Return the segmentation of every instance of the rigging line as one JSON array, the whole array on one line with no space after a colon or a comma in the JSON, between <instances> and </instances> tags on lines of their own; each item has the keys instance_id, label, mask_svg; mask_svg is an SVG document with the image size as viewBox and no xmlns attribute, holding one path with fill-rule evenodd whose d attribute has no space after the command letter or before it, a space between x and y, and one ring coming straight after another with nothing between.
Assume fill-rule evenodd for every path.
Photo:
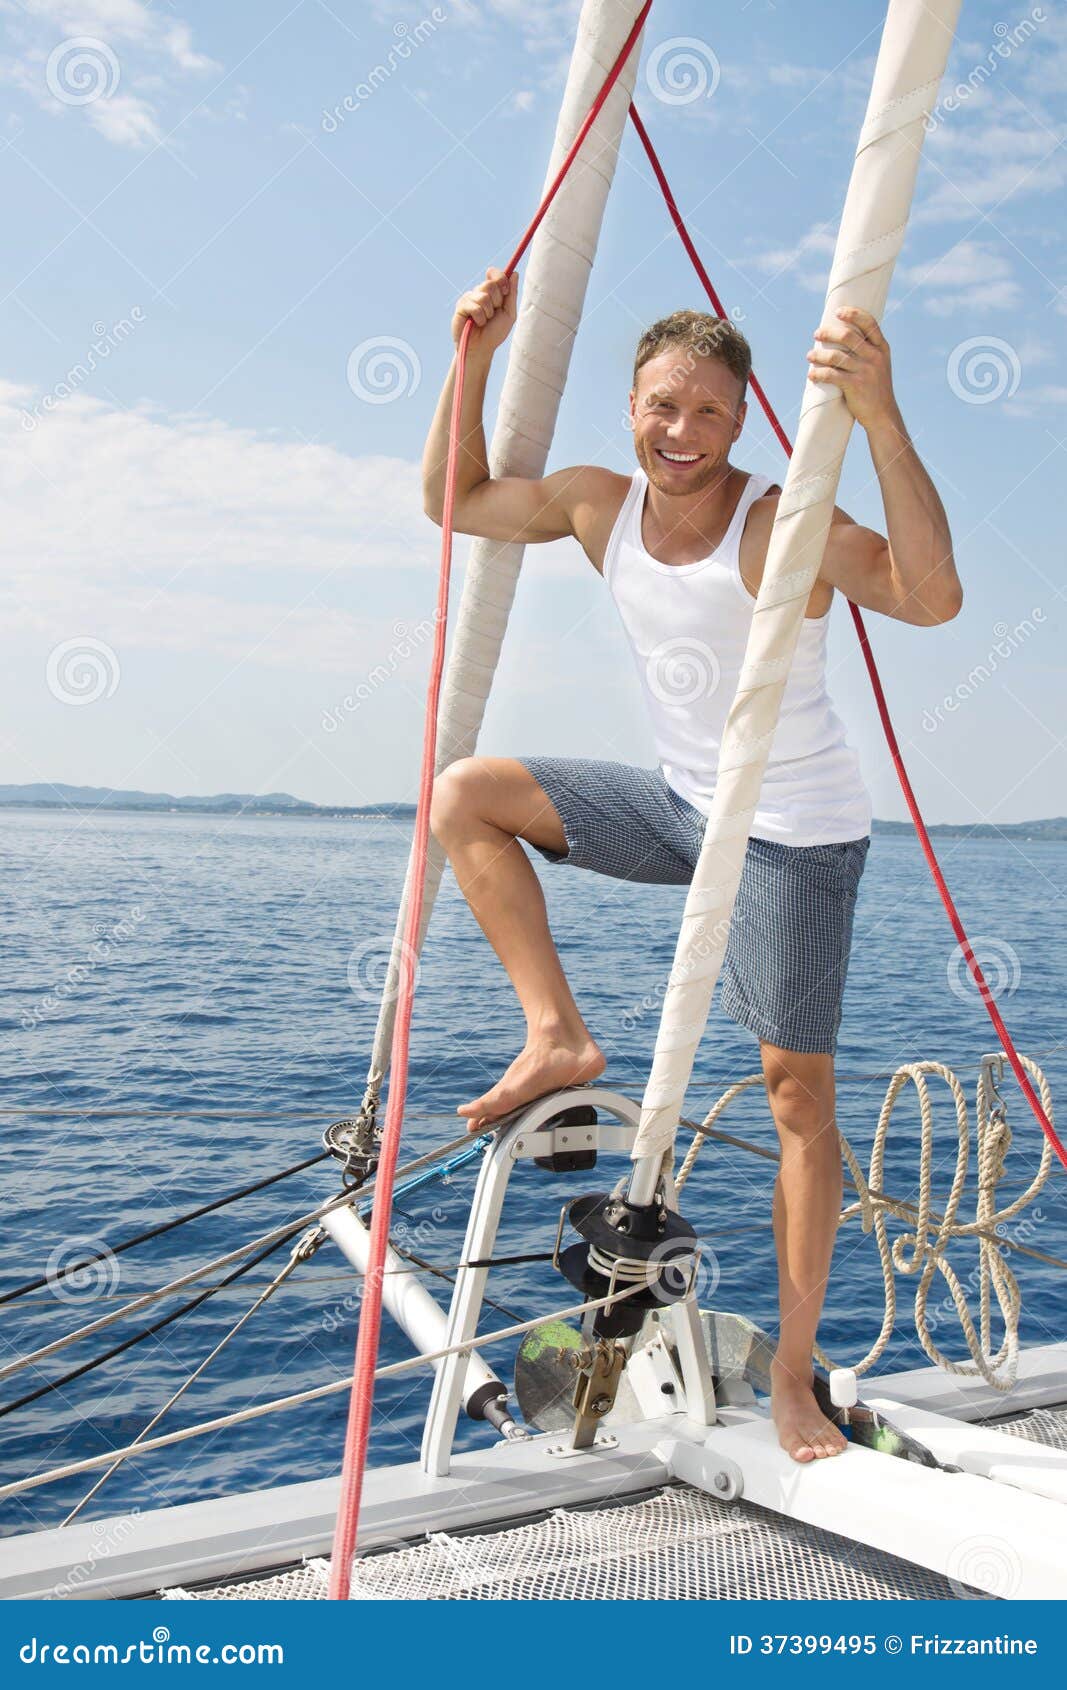
<instances>
[{"instance_id":1,"label":"rigging line","mask_svg":"<svg viewBox=\"0 0 1067 1690\"><path fill-rule=\"evenodd\" d=\"M0 1295L0 1307L30 1292L51 1287L97 1263L117 1256L140 1244L167 1233L188 1222L215 1211L329 1158L330 1152L323 1151L284 1170L203 1205L185 1214L147 1230L115 1245L106 1245L100 1250L80 1258L56 1272L40 1276Z\"/></svg>"},{"instance_id":2,"label":"rigging line","mask_svg":"<svg viewBox=\"0 0 1067 1690\"><path fill-rule=\"evenodd\" d=\"M144 1454L255 1419L276 1411L283 1411L351 1389L351 1376L345 1375L326 1384L240 1410L130 1446L111 1451L0 1486L0 1502L20 1493ZM564 1320L622 1302L646 1288L642 1283L617 1290L605 1297L581 1302L493 1332L475 1337L441 1350L421 1354L377 1368L375 1380L391 1378L425 1365L431 1366L453 1355L465 1355L534 1330L549 1321Z\"/></svg>"},{"instance_id":3,"label":"rigging line","mask_svg":"<svg viewBox=\"0 0 1067 1690\"><path fill-rule=\"evenodd\" d=\"M413 1264L413 1271L424 1271L454 1286L456 1282L454 1272L424 1260L416 1254L394 1243L392 1247L397 1254ZM482 1300L491 1307L496 1309L511 1321L519 1321L522 1317L499 1302L485 1296ZM462 1264L452 1265L458 1269ZM397 1270L384 1270L388 1272Z\"/></svg>"},{"instance_id":4,"label":"rigging line","mask_svg":"<svg viewBox=\"0 0 1067 1690\"><path fill-rule=\"evenodd\" d=\"M296 1230L309 1226L336 1209L352 1205L373 1190L375 1182L371 1181L358 1191L345 1191L320 1204L297 1220L278 1227L190 1271L164 1286L136 1297L129 1303L42 1347L0 1367L0 1381L113 1324L128 1314L133 1314L168 1295L175 1293L218 1269L226 1267L263 1245L291 1237ZM416 1159L401 1170L399 1177L406 1176L470 1144L470 1135L465 1132L462 1136Z\"/></svg>"},{"instance_id":5,"label":"rigging line","mask_svg":"<svg viewBox=\"0 0 1067 1690\"><path fill-rule=\"evenodd\" d=\"M291 1111L276 1109L241 1111L229 1109L210 1109L166 1107L84 1109L79 1107L30 1105L18 1106L0 1106L0 1119L7 1117L38 1116L64 1118L142 1119L157 1118L172 1120L266 1121L271 1122L321 1120L326 1112L322 1109ZM438 1118L445 1112L417 1109L406 1112L412 1118ZM332 1119L334 1125L342 1117L336 1116Z\"/></svg>"},{"instance_id":6,"label":"rigging line","mask_svg":"<svg viewBox=\"0 0 1067 1690\"><path fill-rule=\"evenodd\" d=\"M858 606L848 599L849 606L874 694L881 723L902 791L924 855L956 937L1016 1079L1040 1127L1066 1170L1067 1151L1033 1088L971 946L937 858L907 774L864 622ZM651 140L631 102L629 112L667 203L669 213L711 301L720 318L727 317L687 232ZM753 389L788 457L793 449L768 399L753 380Z\"/></svg>"},{"instance_id":7,"label":"rigging line","mask_svg":"<svg viewBox=\"0 0 1067 1690\"><path fill-rule=\"evenodd\" d=\"M229 1121L247 1120L292 1121L321 1120L326 1111L322 1109L293 1111L270 1109L251 1111L189 1107L178 1108L173 1106L165 1108L152 1106L112 1108L82 1108L75 1106L28 1106L0 1106L0 1117L32 1115L36 1116L117 1119L161 1118L170 1119L213 1119Z\"/></svg>"},{"instance_id":8,"label":"rigging line","mask_svg":"<svg viewBox=\"0 0 1067 1690\"><path fill-rule=\"evenodd\" d=\"M115 1346L51 1381L0 1407L0 1419L77 1380L162 1330L199 1306L224 1288L231 1286L245 1274L255 1268L267 1257L280 1249L287 1239L280 1239L246 1262L240 1265L216 1284L205 1289L170 1313L133 1334Z\"/></svg>"},{"instance_id":9,"label":"rigging line","mask_svg":"<svg viewBox=\"0 0 1067 1690\"><path fill-rule=\"evenodd\" d=\"M385 1121L379 1148L376 1192L371 1222L365 1294L360 1313L328 1594L331 1600L346 1599L348 1594L371 1421L382 1312L382 1271L389 1240L394 1174L399 1151L408 1079L409 1044L416 970L401 965L389 1065L390 1077ZM428 862L429 814L436 761L438 711L444 664L463 397L467 356L473 323L466 319L457 348L442 521L441 557L431 671L426 697L422 762L411 856L411 892L404 924L402 957L417 957ZM572 166L583 143L638 43L653 0L646 0L561 165L505 270L509 277L529 245Z\"/></svg>"},{"instance_id":10,"label":"rigging line","mask_svg":"<svg viewBox=\"0 0 1067 1690\"><path fill-rule=\"evenodd\" d=\"M200 1377L247 1322L267 1301L294 1271L299 1263L310 1258L312 1233L299 1239L287 1262L223 1337L148 1422L133 1441L134 1446L143 1442L155 1427ZM115 1461L94 1483L61 1523L61 1528L67 1527L101 1489L121 1463ZM326 1234L320 1234L319 1243Z\"/></svg>"},{"instance_id":11,"label":"rigging line","mask_svg":"<svg viewBox=\"0 0 1067 1690\"><path fill-rule=\"evenodd\" d=\"M240 1246L220 1257L189 1271L161 1288L142 1294L126 1304L0 1367L0 1382L31 1365L35 1365L75 1343L87 1338L169 1295L175 1294L220 1268L227 1267L259 1248L271 1243L284 1242L303 1226L309 1225L334 1209L347 1206L353 1197L345 1193L318 1207L294 1223L290 1222Z\"/></svg>"},{"instance_id":12,"label":"rigging line","mask_svg":"<svg viewBox=\"0 0 1067 1690\"><path fill-rule=\"evenodd\" d=\"M1067 1261L1012 1239L1009 1235L989 1231L976 1225L968 1224L965 1238L977 1237L1013 1250L1049 1266L1067 1271ZM763 1159L776 1163L780 1161L779 1153L718 1129L700 1125L682 1117L679 1122L700 1138L711 1138L737 1148L746 1150ZM919 1206L906 1199L890 1196L872 1187L868 1187L868 1196L876 1202L893 1205L917 1217L920 1212ZM926 1213L936 1226L943 1224L944 1215L930 1207ZM843 1171L845 1183L855 1192L859 1189L847 1169Z\"/></svg>"}]
</instances>

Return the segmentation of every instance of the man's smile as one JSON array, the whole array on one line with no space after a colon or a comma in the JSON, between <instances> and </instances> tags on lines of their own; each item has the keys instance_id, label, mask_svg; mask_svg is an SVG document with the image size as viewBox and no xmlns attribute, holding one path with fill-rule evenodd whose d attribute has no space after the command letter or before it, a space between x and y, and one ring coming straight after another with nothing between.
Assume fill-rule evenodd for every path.
<instances>
[{"instance_id":1,"label":"man's smile","mask_svg":"<svg viewBox=\"0 0 1067 1690\"><path fill-rule=\"evenodd\" d=\"M653 449L659 458L673 467L688 468L702 461L704 453L684 453L669 449L654 447Z\"/></svg>"}]
</instances>

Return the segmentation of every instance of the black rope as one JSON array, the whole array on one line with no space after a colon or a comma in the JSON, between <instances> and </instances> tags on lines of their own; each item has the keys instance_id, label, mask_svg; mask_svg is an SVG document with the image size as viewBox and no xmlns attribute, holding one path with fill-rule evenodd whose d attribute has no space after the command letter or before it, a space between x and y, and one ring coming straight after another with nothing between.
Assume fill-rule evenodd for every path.
<instances>
[{"instance_id":1,"label":"black rope","mask_svg":"<svg viewBox=\"0 0 1067 1690\"><path fill-rule=\"evenodd\" d=\"M441 1267L429 1262L394 1242L392 1247L402 1258L411 1262L420 1269L454 1286L456 1282L454 1274ZM520 1315L485 1295L483 1302L505 1316L514 1323L521 1324L526 1317Z\"/></svg>"},{"instance_id":2,"label":"black rope","mask_svg":"<svg viewBox=\"0 0 1067 1690\"><path fill-rule=\"evenodd\" d=\"M544 1262L552 1262L555 1258L555 1252L542 1252L536 1253L507 1256L500 1256L478 1259L473 1259L458 1265L470 1268L486 1268Z\"/></svg>"},{"instance_id":3,"label":"black rope","mask_svg":"<svg viewBox=\"0 0 1067 1690\"><path fill-rule=\"evenodd\" d=\"M43 1275L0 1295L0 1307L33 1291L49 1287L98 1262L118 1255L140 1244L162 1235L188 1222L215 1211L328 1159L331 1153L323 1151L301 1162L148 1230L120 1243L86 1256L50 1275Z\"/></svg>"},{"instance_id":4,"label":"black rope","mask_svg":"<svg viewBox=\"0 0 1067 1690\"><path fill-rule=\"evenodd\" d=\"M165 1316L133 1334L107 1351L13 1401L0 1407L1 1418L80 1378L155 1334L197 1307L219 1291L241 1277L287 1243L302 1230L298 1224L288 1233L236 1268L223 1278Z\"/></svg>"}]
</instances>

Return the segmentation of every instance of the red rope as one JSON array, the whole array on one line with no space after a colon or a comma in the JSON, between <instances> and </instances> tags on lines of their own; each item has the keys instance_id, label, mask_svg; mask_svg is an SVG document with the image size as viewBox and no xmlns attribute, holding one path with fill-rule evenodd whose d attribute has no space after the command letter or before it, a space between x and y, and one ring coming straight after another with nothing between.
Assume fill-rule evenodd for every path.
<instances>
[{"instance_id":1,"label":"red rope","mask_svg":"<svg viewBox=\"0 0 1067 1690\"><path fill-rule=\"evenodd\" d=\"M1018 1084L1045 1135L1063 1165L1067 1169L1067 1152L1036 1094L975 955L946 882L916 800L895 733L863 618L857 605L848 601L894 766L925 857L954 932ZM628 111L660 187L674 225L719 318L728 316L690 237L652 143L633 103ZM792 445L763 390L753 375L751 386L787 456L792 456Z\"/></svg>"},{"instance_id":2,"label":"red rope","mask_svg":"<svg viewBox=\"0 0 1067 1690\"><path fill-rule=\"evenodd\" d=\"M415 981L409 959L415 957L424 895L428 848L430 806L435 769L438 704L444 666L446 628L453 543L453 523L466 360L472 322L466 320L457 351L442 525L442 543L436 626L424 722L423 754L412 850L412 889L402 943L398 1001L390 1057L388 1102L379 1151L364 1290L359 1323L329 1585L330 1599L348 1598L368 1444L380 1334L383 1278L408 1076L410 1033ZM539 208L506 268L511 275L540 225L637 42L653 0L647 0Z\"/></svg>"}]
</instances>

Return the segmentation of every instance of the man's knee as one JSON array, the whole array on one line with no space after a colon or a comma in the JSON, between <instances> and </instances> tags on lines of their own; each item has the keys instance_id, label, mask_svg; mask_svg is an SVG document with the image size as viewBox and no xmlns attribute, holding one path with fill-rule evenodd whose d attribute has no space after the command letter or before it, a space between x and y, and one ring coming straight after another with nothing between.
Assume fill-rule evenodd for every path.
<instances>
[{"instance_id":1,"label":"man's knee","mask_svg":"<svg viewBox=\"0 0 1067 1690\"><path fill-rule=\"evenodd\" d=\"M764 1077L772 1113L779 1131L802 1137L814 1137L834 1121L833 1060L831 1056L792 1052L764 1045L762 1052Z\"/></svg>"},{"instance_id":2,"label":"man's knee","mask_svg":"<svg viewBox=\"0 0 1067 1690\"><path fill-rule=\"evenodd\" d=\"M456 828L477 815L477 796L481 783L480 759L466 756L455 761L437 775L433 784L430 814L430 828L440 842L455 834Z\"/></svg>"}]
</instances>

